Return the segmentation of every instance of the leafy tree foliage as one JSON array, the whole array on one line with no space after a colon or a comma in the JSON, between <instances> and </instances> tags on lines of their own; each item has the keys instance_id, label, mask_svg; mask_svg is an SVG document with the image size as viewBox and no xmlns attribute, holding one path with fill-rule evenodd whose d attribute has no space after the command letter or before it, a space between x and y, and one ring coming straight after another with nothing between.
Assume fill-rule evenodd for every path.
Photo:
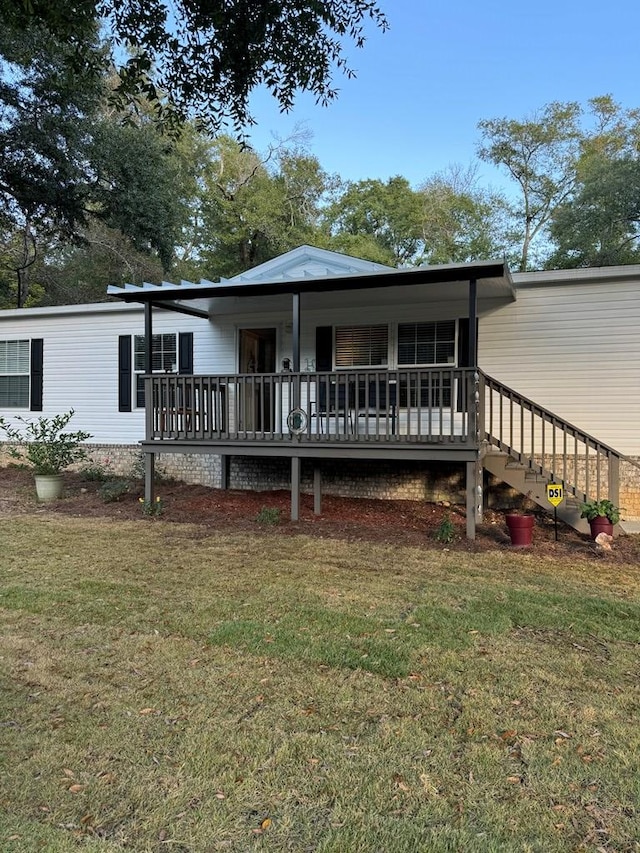
<instances>
[{"instance_id":1,"label":"leafy tree foliage","mask_svg":"<svg viewBox=\"0 0 640 853\"><path fill-rule=\"evenodd\" d=\"M550 226L550 235L556 247L546 262L547 267L575 267L635 263L640 260L640 113L636 110L623 110L609 95L590 100L591 111L595 118L594 130L582 140L581 152L576 164L576 183L571 197L554 212Z\"/></svg>"},{"instance_id":2,"label":"leafy tree foliage","mask_svg":"<svg viewBox=\"0 0 640 853\"><path fill-rule=\"evenodd\" d=\"M575 168L582 136L579 121L581 106L574 102L563 103L554 102L547 105L539 112L522 120L504 118L484 120L478 124L484 141L479 148L479 155L483 160L505 168L518 186L521 199L514 206L513 213L519 227L521 248L519 266L522 271L529 267L534 240L541 236L555 209L569 197L575 183Z\"/></svg>"},{"instance_id":3,"label":"leafy tree foliage","mask_svg":"<svg viewBox=\"0 0 640 853\"><path fill-rule=\"evenodd\" d=\"M440 264L490 259L504 256L511 249L507 226L507 202L501 195L478 187L476 169L472 167L465 169L452 165L448 170L434 175L425 182L420 189L423 206L422 216L425 248L424 257L429 264Z\"/></svg>"},{"instance_id":4,"label":"leafy tree foliage","mask_svg":"<svg viewBox=\"0 0 640 853\"><path fill-rule=\"evenodd\" d=\"M323 240L318 224L321 200L330 182L317 160L295 147L277 146L264 157L229 136L222 136L208 144L201 166L196 195L192 201L192 229L198 231L197 263L191 260L190 270L201 275L231 276L272 258L303 243Z\"/></svg>"},{"instance_id":5,"label":"leafy tree foliage","mask_svg":"<svg viewBox=\"0 0 640 853\"><path fill-rule=\"evenodd\" d=\"M419 262L424 252L424 240L421 213L421 200L419 194L412 189L405 177L395 176L384 182L378 179L371 179L347 184L336 200L324 214L330 226L331 242L333 247L352 252L354 246L360 246L360 254L368 259L396 266Z\"/></svg>"},{"instance_id":6,"label":"leafy tree foliage","mask_svg":"<svg viewBox=\"0 0 640 853\"><path fill-rule=\"evenodd\" d=\"M28 270L37 259L38 241L44 235L59 234L70 238L86 220L87 187L84 179L86 162L91 141L89 128L101 90L96 81L89 81L83 86L68 69L74 50L72 45L60 45L41 29L32 28L29 33L0 29L0 220L5 246L11 246L4 263L17 275L17 305L24 305L28 296Z\"/></svg>"},{"instance_id":7,"label":"leafy tree foliage","mask_svg":"<svg viewBox=\"0 0 640 853\"><path fill-rule=\"evenodd\" d=\"M545 264L554 267L581 267L636 263L640 261L640 160L629 157L610 159L602 157L590 160L588 169L583 170L580 181L570 202L564 204L556 211L551 224L550 234L557 247Z\"/></svg>"},{"instance_id":8,"label":"leafy tree foliage","mask_svg":"<svg viewBox=\"0 0 640 853\"><path fill-rule=\"evenodd\" d=\"M183 121L197 113L209 130L218 130L227 118L239 131L252 121L247 108L250 92L258 85L266 86L285 110L291 107L297 90L311 91L321 103L335 98L334 70L352 75L341 48L345 36L361 47L365 39L364 28L368 21L385 30L386 18L374 0L279 0L275 2L257 2L253 0L170 0L70 0L65 4L41 0L0 0L0 16L15 26L41 25L62 43L74 44L74 65L93 75L97 73L95 57L87 47L87 39L99 25L105 26L113 41L116 57L127 51L129 57L118 66L119 84L114 94L122 106L141 97L154 104L162 119Z\"/></svg>"}]
</instances>

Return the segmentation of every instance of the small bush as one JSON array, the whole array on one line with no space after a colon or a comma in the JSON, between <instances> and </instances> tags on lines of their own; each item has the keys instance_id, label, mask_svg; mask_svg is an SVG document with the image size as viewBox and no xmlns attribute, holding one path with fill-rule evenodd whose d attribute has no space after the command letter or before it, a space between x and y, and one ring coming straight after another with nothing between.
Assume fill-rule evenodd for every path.
<instances>
[{"instance_id":1,"label":"small bush","mask_svg":"<svg viewBox=\"0 0 640 853\"><path fill-rule=\"evenodd\" d=\"M145 454L141 452L136 454L135 458L132 464L130 474L131 479L138 480L145 480ZM154 467L154 482L160 482L170 480L164 469L156 463Z\"/></svg>"},{"instance_id":2,"label":"small bush","mask_svg":"<svg viewBox=\"0 0 640 853\"><path fill-rule=\"evenodd\" d=\"M439 542L448 544L452 542L455 536L455 526L451 520L449 515L446 515L434 533L434 538Z\"/></svg>"},{"instance_id":3,"label":"small bush","mask_svg":"<svg viewBox=\"0 0 640 853\"><path fill-rule=\"evenodd\" d=\"M163 502L160 496L158 496L152 501L143 498L139 498L139 503L141 504L143 515L150 517L153 517L161 515L163 511Z\"/></svg>"},{"instance_id":4,"label":"small bush","mask_svg":"<svg viewBox=\"0 0 640 853\"><path fill-rule=\"evenodd\" d=\"M107 466L107 462L103 463L94 461L79 470L79 474L84 480L96 482L104 482L110 479L111 473Z\"/></svg>"},{"instance_id":5,"label":"small bush","mask_svg":"<svg viewBox=\"0 0 640 853\"><path fill-rule=\"evenodd\" d=\"M274 526L280 524L280 509L276 507L269 507L263 506L256 517L257 524L270 525Z\"/></svg>"},{"instance_id":6,"label":"small bush","mask_svg":"<svg viewBox=\"0 0 640 853\"><path fill-rule=\"evenodd\" d=\"M129 484L126 480L120 479L111 479L104 482L98 490L98 494L105 503L116 502L129 491Z\"/></svg>"}]
</instances>

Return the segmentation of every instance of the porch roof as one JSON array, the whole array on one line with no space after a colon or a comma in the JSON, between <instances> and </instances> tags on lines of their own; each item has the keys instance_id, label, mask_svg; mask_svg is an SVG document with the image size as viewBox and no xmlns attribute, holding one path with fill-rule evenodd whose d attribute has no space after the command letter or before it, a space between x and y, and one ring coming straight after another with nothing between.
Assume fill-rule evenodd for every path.
<instances>
[{"instance_id":1,"label":"porch roof","mask_svg":"<svg viewBox=\"0 0 640 853\"><path fill-rule=\"evenodd\" d=\"M243 298L248 297L361 290L422 285L430 291L442 285L447 285L446 296L451 299L465 299L470 281L476 280L478 297L488 299L515 300L515 292L509 268L505 261L479 261L469 263L426 266L407 269L398 269L379 267L336 274L335 270L291 275L276 275L272 278L253 280L240 276L215 282L203 280L199 283L189 282L133 285L109 286L108 294L127 302L138 302L177 311L189 311L190 303L193 311L205 316L213 312L213 301L225 297Z\"/></svg>"}]
</instances>

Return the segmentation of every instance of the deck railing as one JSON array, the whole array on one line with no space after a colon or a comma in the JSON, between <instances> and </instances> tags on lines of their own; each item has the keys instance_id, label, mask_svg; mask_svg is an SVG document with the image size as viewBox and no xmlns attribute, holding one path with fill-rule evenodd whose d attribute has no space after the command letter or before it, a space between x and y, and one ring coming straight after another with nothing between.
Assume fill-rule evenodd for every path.
<instances>
[{"instance_id":1,"label":"deck railing","mask_svg":"<svg viewBox=\"0 0 640 853\"><path fill-rule=\"evenodd\" d=\"M147 439L237 443L315 442L321 444L350 443L441 443L474 445L478 442L477 426L478 374L469 368L445 368L386 370L352 370L312 373L297 373L200 375L150 374L145 380Z\"/></svg>"},{"instance_id":2,"label":"deck railing","mask_svg":"<svg viewBox=\"0 0 640 853\"><path fill-rule=\"evenodd\" d=\"M481 415L486 438L490 443L508 454L524 466L552 481L562 483L566 492L582 501L607 498L617 505L619 501L620 479L619 469L621 460L631 461L606 444L500 382L480 372Z\"/></svg>"}]
</instances>

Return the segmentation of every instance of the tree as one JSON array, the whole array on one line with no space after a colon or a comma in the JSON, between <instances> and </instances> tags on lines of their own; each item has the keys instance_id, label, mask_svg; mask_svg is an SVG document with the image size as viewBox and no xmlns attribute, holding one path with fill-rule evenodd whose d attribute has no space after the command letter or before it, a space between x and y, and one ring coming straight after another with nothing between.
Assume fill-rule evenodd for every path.
<instances>
[{"instance_id":1,"label":"tree","mask_svg":"<svg viewBox=\"0 0 640 853\"><path fill-rule=\"evenodd\" d=\"M420 195L411 188L408 181L403 176L395 176L384 182L378 179L370 179L346 184L343 191L324 213L331 237L331 247L349 251L353 249L354 243L360 246L359 255L369 259L395 266L419 263L424 251L424 238L422 226L422 205Z\"/></svg>"},{"instance_id":2,"label":"tree","mask_svg":"<svg viewBox=\"0 0 640 853\"><path fill-rule=\"evenodd\" d=\"M452 165L448 170L434 175L425 181L419 191L423 205L423 229L425 248L425 259L432 264L457 263L501 257L510 249L505 220L508 202L499 194L479 188L477 184L477 170L472 167L465 169Z\"/></svg>"},{"instance_id":3,"label":"tree","mask_svg":"<svg viewBox=\"0 0 640 853\"><path fill-rule=\"evenodd\" d=\"M13 28L23 29L32 25L44 26L54 38L75 48L69 63L86 74L99 77L99 64L87 45L91 35L100 26L106 27L114 45L111 60L127 51L129 57L118 66L119 84L113 94L122 106L141 97L154 104L161 119L183 121L197 113L210 131L218 130L227 119L239 131L252 121L248 108L249 93L261 84L275 96L284 111L292 106L296 90L308 90L323 104L338 94L332 80L335 70L354 75L343 54L342 41L347 36L359 47L365 42L364 28L368 20L383 30L387 27L386 18L374 0L279 0L275 2L247 0L148 0L143 5L137 0L71 0L64 4L41 0L0 0L0 19Z\"/></svg>"},{"instance_id":4,"label":"tree","mask_svg":"<svg viewBox=\"0 0 640 853\"><path fill-rule=\"evenodd\" d=\"M64 305L105 301L107 287L111 284L141 283L145 281L157 282L163 278L163 267L156 253L137 250L129 239L119 230L107 227L103 222L93 219L82 233L80 242L72 244L66 242L48 246L35 266L31 284L38 289L38 305Z\"/></svg>"},{"instance_id":5,"label":"tree","mask_svg":"<svg viewBox=\"0 0 640 853\"><path fill-rule=\"evenodd\" d=\"M524 270L529 267L536 238L540 239L555 209L569 198L574 185L576 163L583 135L578 122L582 112L580 105L574 102L562 103L554 102L545 106L539 113L520 121L507 118L484 120L478 124L485 143L479 146L479 155L483 160L505 168L518 185L521 198L519 203L513 206L513 213L519 227L521 246L519 269Z\"/></svg>"},{"instance_id":6,"label":"tree","mask_svg":"<svg viewBox=\"0 0 640 853\"><path fill-rule=\"evenodd\" d=\"M91 137L90 125L102 88L96 80L79 81L69 69L74 50L72 45L60 45L42 29L33 27L28 34L9 30L0 30L0 226L5 247L12 247L5 259L8 266L17 276L17 306L26 304L29 290L28 271L37 259L39 239L52 234L71 236L86 220L87 191L85 169ZM92 45L97 55L98 45L94 38Z\"/></svg>"},{"instance_id":7,"label":"tree","mask_svg":"<svg viewBox=\"0 0 640 853\"><path fill-rule=\"evenodd\" d=\"M550 236L557 246L547 262L548 267L568 268L636 263L640 262L640 159L628 156L609 158L601 154L598 158L592 155L580 171L579 182L571 199L556 210L551 223Z\"/></svg>"},{"instance_id":8,"label":"tree","mask_svg":"<svg viewBox=\"0 0 640 853\"><path fill-rule=\"evenodd\" d=\"M291 148L284 144L276 146L263 157L249 147L228 136L222 136L209 143L207 153L202 162L197 194L192 203L192 229L198 233L197 263L190 263L191 278L194 274L210 275L213 269L216 275L231 276L272 258L305 242L317 242L322 239L318 223L321 200L329 181L316 159L295 147Z\"/></svg>"}]
</instances>

